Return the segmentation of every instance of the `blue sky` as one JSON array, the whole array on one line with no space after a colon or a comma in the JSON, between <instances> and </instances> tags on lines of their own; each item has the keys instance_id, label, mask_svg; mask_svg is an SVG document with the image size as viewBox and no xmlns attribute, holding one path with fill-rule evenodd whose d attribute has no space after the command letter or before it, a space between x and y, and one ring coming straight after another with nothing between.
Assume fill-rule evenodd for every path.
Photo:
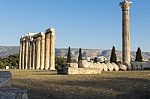
<instances>
[{"instance_id":1,"label":"blue sky","mask_svg":"<svg viewBox=\"0 0 150 99\"><path fill-rule=\"evenodd\" d=\"M56 46L58 48L68 48L69 45L73 48L94 48L107 49L111 49L113 45L120 51L122 46L121 40L122 42L121 33L121 9L118 4L123 0L0 0L0 40L0 46L8 45L19 45L19 37L29 32L38 32L45 31L47 28L52 27L56 28L57 35ZM150 0L132 0L132 4L130 14L131 12L131 50L136 51L138 46L141 47L142 51L150 51L150 10L149 12L150 6Z\"/></svg>"}]
</instances>

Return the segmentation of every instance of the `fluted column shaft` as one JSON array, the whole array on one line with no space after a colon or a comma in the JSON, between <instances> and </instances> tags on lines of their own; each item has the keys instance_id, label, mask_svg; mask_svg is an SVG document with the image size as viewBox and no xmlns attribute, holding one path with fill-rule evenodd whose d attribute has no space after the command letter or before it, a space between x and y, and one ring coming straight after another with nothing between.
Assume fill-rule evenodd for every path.
<instances>
[{"instance_id":1,"label":"fluted column shaft","mask_svg":"<svg viewBox=\"0 0 150 99\"><path fill-rule=\"evenodd\" d=\"M20 39L20 47L19 51L20 49L19 54L19 69L21 69L22 63L22 53L23 55L22 50L22 46L23 48L22 44L23 46L22 36Z\"/></svg>"},{"instance_id":2,"label":"fluted column shaft","mask_svg":"<svg viewBox=\"0 0 150 99\"><path fill-rule=\"evenodd\" d=\"M50 55L50 33L45 33L45 69L48 70L49 69L49 65Z\"/></svg>"},{"instance_id":3,"label":"fluted column shaft","mask_svg":"<svg viewBox=\"0 0 150 99\"><path fill-rule=\"evenodd\" d=\"M32 48L33 46L32 51L32 69L35 69L35 59L36 55L35 57L36 47L36 43L34 38L33 40L33 44Z\"/></svg>"},{"instance_id":4,"label":"fluted column shaft","mask_svg":"<svg viewBox=\"0 0 150 99\"><path fill-rule=\"evenodd\" d=\"M124 1L120 3L120 5L122 9L122 59L123 63L130 64L131 59L130 50L130 16L129 12L130 8L130 3L132 3L128 1Z\"/></svg>"},{"instance_id":5,"label":"fluted column shaft","mask_svg":"<svg viewBox=\"0 0 150 99\"><path fill-rule=\"evenodd\" d=\"M52 28L51 28L50 41L50 70L55 70L55 38L56 38L55 34L55 30Z\"/></svg>"},{"instance_id":6,"label":"fluted column shaft","mask_svg":"<svg viewBox=\"0 0 150 99\"><path fill-rule=\"evenodd\" d=\"M32 62L33 58L32 60L33 55L32 57L33 53L33 44L31 40L30 43L30 47L29 45L30 50L29 54L30 52L29 59L29 69L33 68L32 67Z\"/></svg>"},{"instance_id":7,"label":"fluted column shaft","mask_svg":"<svg viewBox=\"0 0 150 99\"><path fill-rule=\"evenodd\" d=\"M41 67L39 68L44 69L44 65L45 53L45 37L44 33L41 37L41 55L40 59L41 57L40 61L41 65L40 64Z\"/></svg>"},{"instance_id":8,"label":"fluted column shaft","mask_svg":"<svg viewBox=\"0 0 150 99\"><path fill-rule=\"evenodd\" d=\"M28 67L28 63L29 55L28 56L29 52L29 42L27 38L26 37L25 48L26 46L25 51L25 69L29 68Z\"/></svg>"},{"instance_id":9,"label":"fluted column shaft","mask_svg":"<svg viewBox=\"0 0 150 99\"><path fill-rule=\"evenodd\" d=\"M25 39L23 37L23 41L22 44L23 42L22 47L22 69L25 69Z\"/></svg>"},{"instance_id":10,"label":"fluted column shaft","mask_svg":"<svg viewBox=\"0 0 150 99\"><path fill-rule=\"evenodd\" d=\"M37 37L36 40L36 69L40 69L40 49L41 45L40 47L41 43L40 44L41 40L41 37Z\"/></svg>"}]
</instances>

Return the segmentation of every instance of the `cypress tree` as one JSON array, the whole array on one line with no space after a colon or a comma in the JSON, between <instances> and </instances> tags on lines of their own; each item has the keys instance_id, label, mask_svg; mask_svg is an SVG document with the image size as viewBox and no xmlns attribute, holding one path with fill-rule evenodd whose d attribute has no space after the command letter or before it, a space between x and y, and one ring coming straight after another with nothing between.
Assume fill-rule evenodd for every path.
<instances>
[{"instance_id":1,"label":"cypress tree","mask_svg":"<svg viewBox=\"0 0 150 99\"><path fill-rule=\"evenodd\" d=\"M82 61L82 49L80 47L79 50L78 63L81 59Z\"/></svg>"},{"instance_id":2,"label":"cypress tree","mask_svg":"<svg viewBox=\"0 0 150 99\"><path fill-rule=\"evenodd\" d=\"M96 56L93 61L93 63L97 63L98 62L98 58Z\"/></svg>"},{"instance_id":3,"label":"cypress tree","mask_svg":"<svg viewBox=\"0 0 150 99\"><path fill-rule=\"evenodd\" d=\"M142 62L142 56L140 47L138 47L136 54L135 61L140 62Z\"/></svg>"},{"instance_id":4,"label":"cypress tree","mask_svg":"<svg viewBox=\"0 0 150 99\"><path fill-rule=\"evenodd\" d=\"M71 63L71 55L70 46L68 49L67 59L67 63Z\"/></svg>"},{"instance_id":5,"label":"cypress tree","mask_svg":"<svg viewBox=\"0 0 150 99\"><path fill-rule=\"evenodd\" d=\"M113 46L111 53L110 61L112 64L112 62L116 63L117 62L117 58L115 52L115 47Z\"/></svg>"}]
</instances>

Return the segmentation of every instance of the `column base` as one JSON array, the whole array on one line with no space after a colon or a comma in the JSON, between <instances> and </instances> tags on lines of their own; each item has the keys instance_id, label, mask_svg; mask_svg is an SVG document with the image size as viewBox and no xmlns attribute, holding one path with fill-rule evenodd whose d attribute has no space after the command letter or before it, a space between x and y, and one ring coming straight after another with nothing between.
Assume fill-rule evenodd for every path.
<instances>
[{"instance_id":1,"label":"column base","mask_svg":"<svg viewBox=\"0 0 150 99\"><path fill-rule=\"evenodd\" d=\"M51 70L57 70L53 67L51 68L49 69Z\"/></svg>"}]
</instances>

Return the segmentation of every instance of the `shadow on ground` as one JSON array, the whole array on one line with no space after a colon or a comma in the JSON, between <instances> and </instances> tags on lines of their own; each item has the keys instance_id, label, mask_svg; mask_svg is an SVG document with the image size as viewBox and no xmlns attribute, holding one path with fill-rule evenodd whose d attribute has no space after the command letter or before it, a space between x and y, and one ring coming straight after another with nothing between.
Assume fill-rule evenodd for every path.
<instances>
[{"instance_id":1,"label":"shadow on ground","mask_svg":"<svg viewBox=\"0 0 150 99\"><path fill-rule=\"evenodd\" d=\"M49 78L45 79L35 79L31 78L25 79L27 78L21 79L14 79L13 82L13 86L22 88L27 89L28 89L28 93L29 99L75 99L100 99L150 99L150 80L145 79L141 78L135 78L117 77L111 78L91 77L85 76L84 78L84 75L73 75L77 77L65 76L51 75Z\"/></svg>"}]
</instances>

